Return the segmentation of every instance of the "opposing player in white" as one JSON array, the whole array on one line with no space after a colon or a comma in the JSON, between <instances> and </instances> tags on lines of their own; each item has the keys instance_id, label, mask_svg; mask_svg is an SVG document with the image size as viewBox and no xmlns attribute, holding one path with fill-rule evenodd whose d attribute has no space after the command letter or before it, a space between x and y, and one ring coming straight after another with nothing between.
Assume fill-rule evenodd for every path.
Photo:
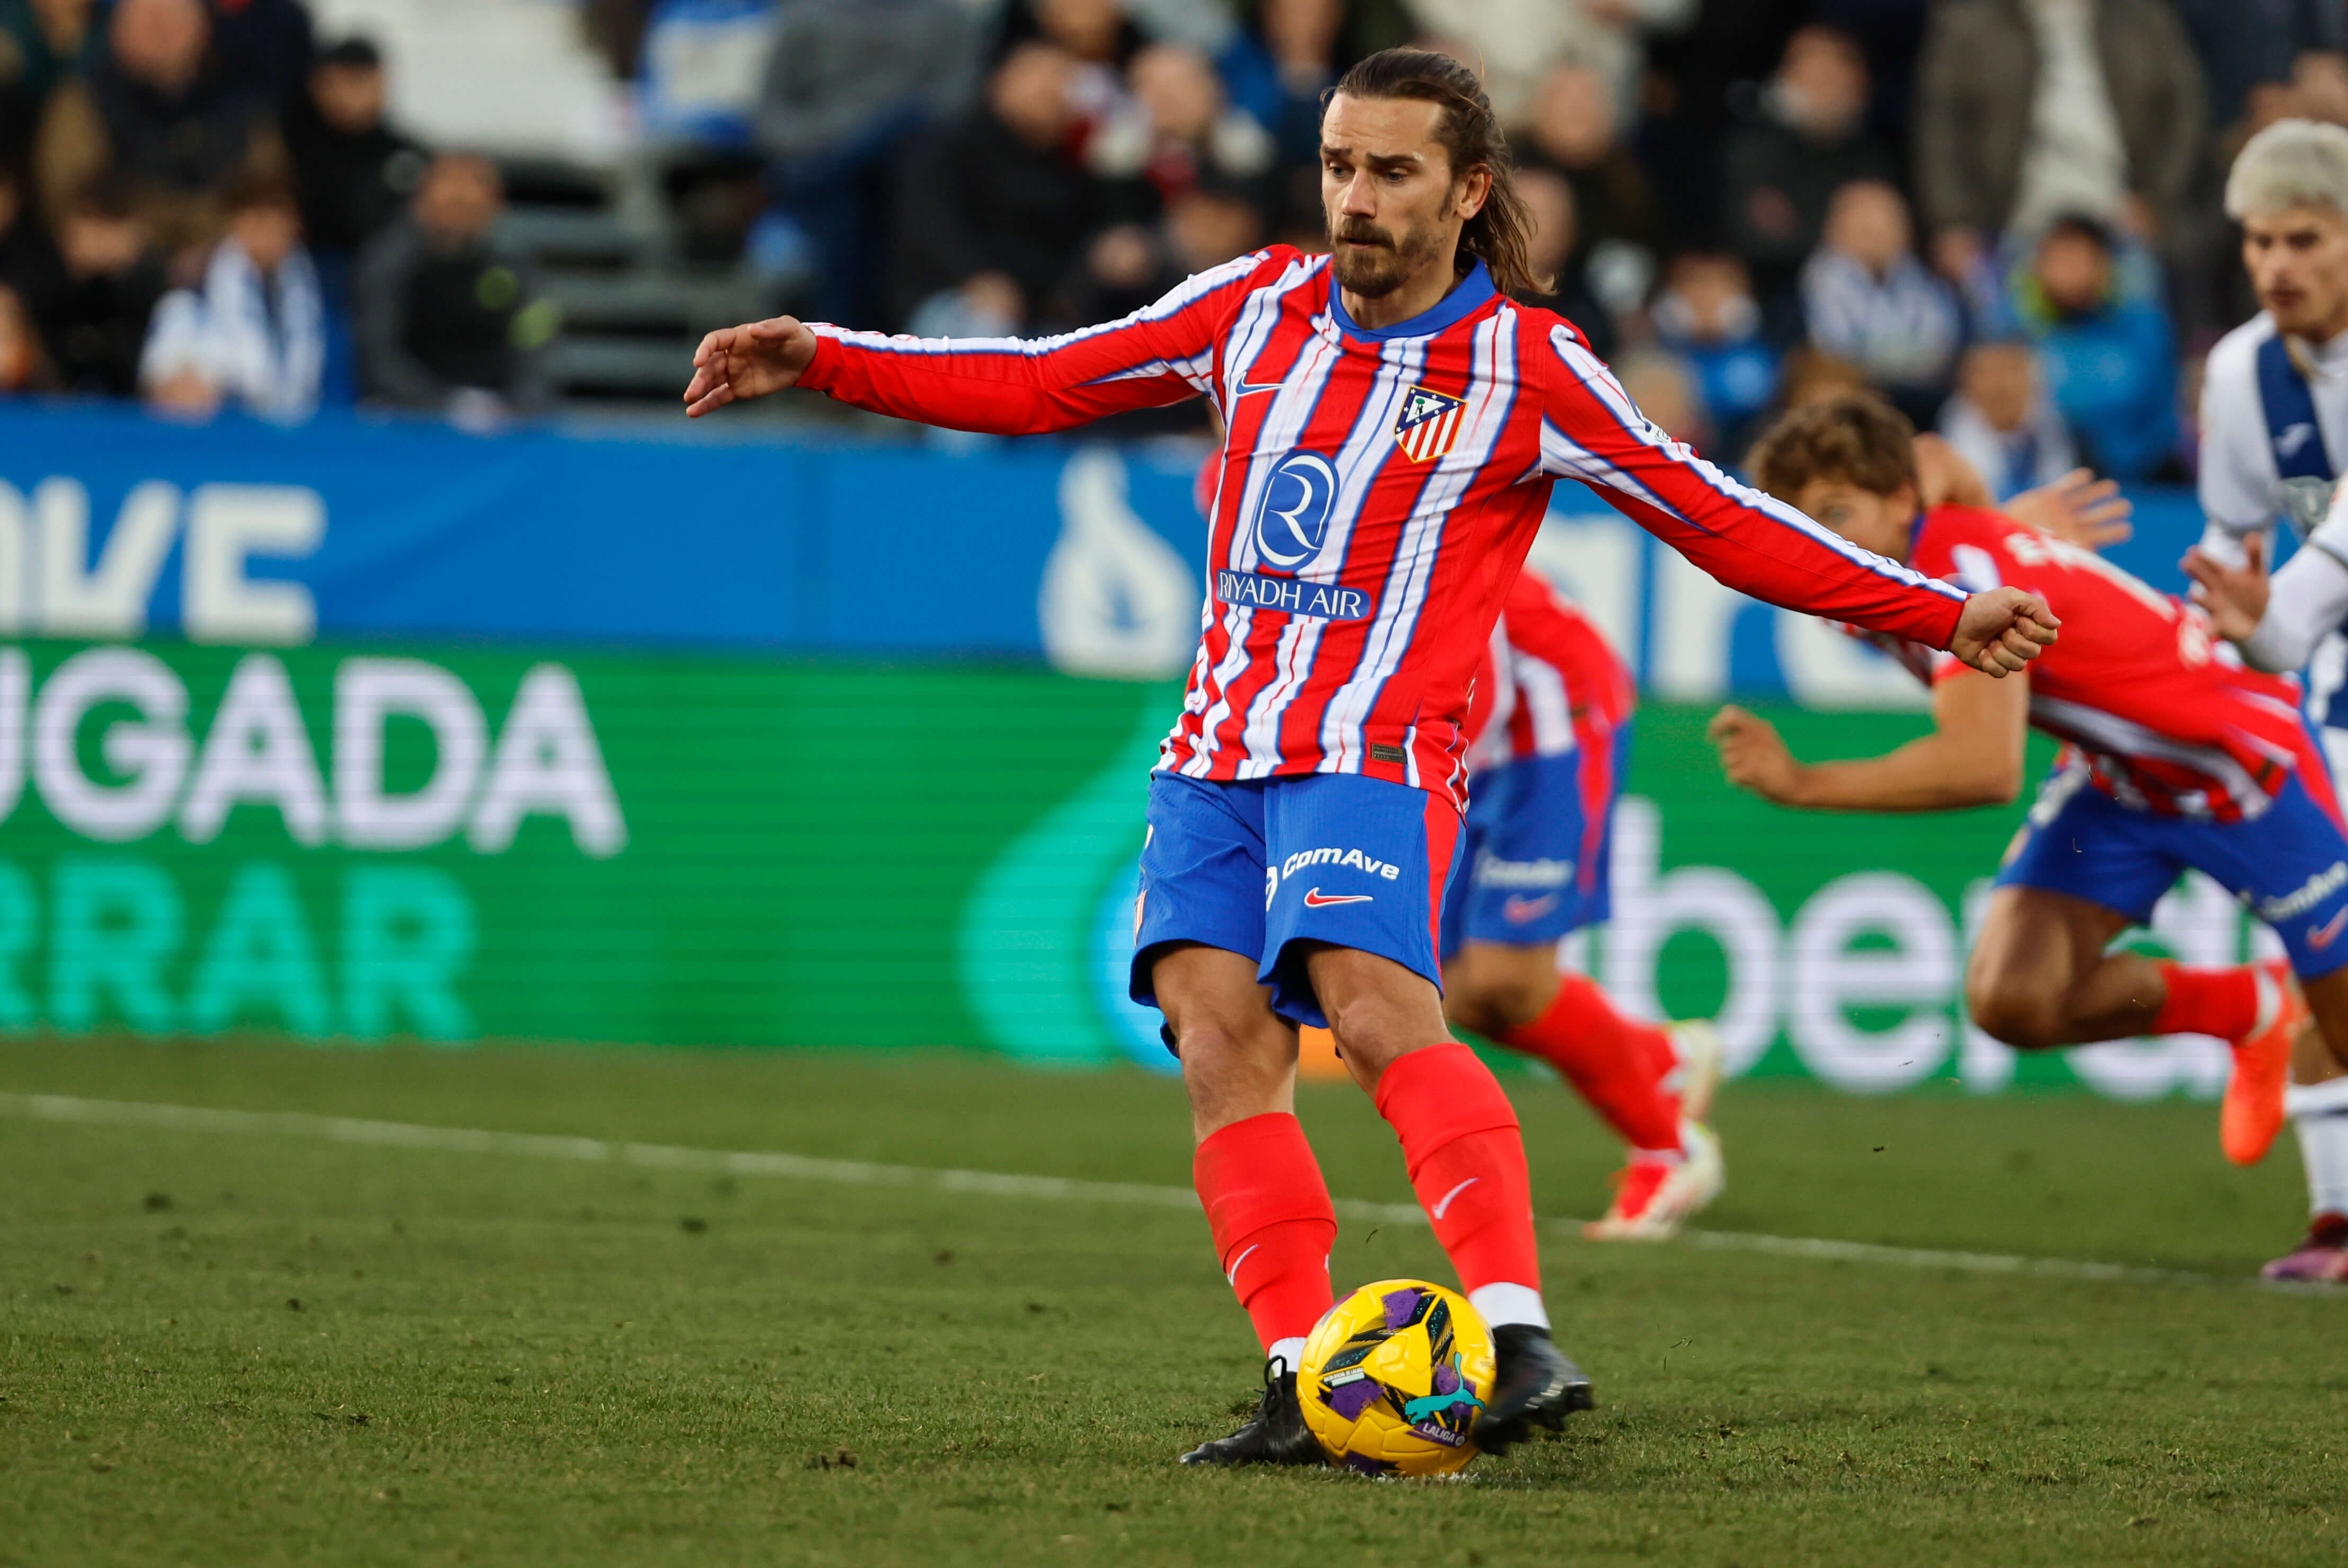
<instances>
[{"instance_id":1,"label":"opposing player in white","mask_svg":"<svg viewBox=\"0 0 2348 1568\"><path fill-rule=\"evenodd\" d=\"M2207 521L2204 537L2184 563L2218 632L2240 646L2248 664L2274 673L2307 667L2307 705L2337 776L2348 758L2348 641L2338 629L2348 615L2348 512L2340 505L2339 464L2348 459L2348 129L2304 120L2282 120L2254 136L2236 159L2225 191L2226 212L2242 225L2244 262L2263 310L2211 350L2204 377L2199 495ZM2312 1030L2298 1040L2286 1100L2306 1165L2312 1217L2309 1234L2297 1250L2266 1266L2268 1277L2348 1284L2348 1077ZM2264 568L2276 520L2289 521L2303 544L2271 583Z\"/></svg>"}]
</instances>

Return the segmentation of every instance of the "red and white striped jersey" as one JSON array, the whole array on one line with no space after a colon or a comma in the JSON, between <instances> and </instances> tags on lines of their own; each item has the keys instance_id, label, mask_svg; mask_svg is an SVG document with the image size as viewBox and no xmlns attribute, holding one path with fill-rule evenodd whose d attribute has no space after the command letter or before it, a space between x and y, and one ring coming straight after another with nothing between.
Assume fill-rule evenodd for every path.
<instances>
[{"instance_id":1,"label":"red and white striped jersey","mask_svg":"<svg viewBox=\"0 0 2348 1568\"><path fill-rule=\"evenodd\" d=\"M1131 317L1054 338L953 341L894 338L825 326L800 384L864 408L952 428L1013 435L1059 430L1115 412L1204 395L1216 401L1228 430L1213 510L1201 637L1181 716L1163 746L1159 767L1204 779L1241 779L1323 772L1364 773L1464 799L1464 736L1471 683L1490 630L1560 478L1581 481L1724 583L1763 600L1945 647L1962 614L1962 594L1851 545L1794 511L1733 480L1649 423L1564 318L1499 296L1480 264L1428 313L1390 328L1365 328L1350 319L1323 258L1277 246L1200 274Z\"/></svg>"},{"instance_id":2,"label":"red and white striped jersey","mask_svg":"<svg viewBox=\"0 0 2348 1568\"><path fill-rule=\"evenodd\" d=\"M2313 749L2292 680L2245 669L2230 646L2213 638L2199 613L2095 555L1992 511L1941 506L1920 519L1910 554L1916 568L1976 593L2006 583L2040 594L2063 622L2063 636L2028 667L2032 725L2070 744L2090 765L2093 783L2123 802L2161 815L2233 820L2261 815L2295 766ZM1931 659L1934 681L1974 674L1948 655Z\"/></svg>"},{"instance_id":3,"label":"red and white striped jersey","mask_svg":"<svg viewBox=\"0 0 2348 1568\"><path fill-rule=\"evenodd\" d=\"M1594 623L1535 569L1528 565L1511 589L1488 642L1486 660L1477 677L1469 723L1469 767L1472 773L1519 758L1568 755L1597 735L1610 734L1631 717L1636 703L1634 677Z\"/></svg>"}]
</instances>

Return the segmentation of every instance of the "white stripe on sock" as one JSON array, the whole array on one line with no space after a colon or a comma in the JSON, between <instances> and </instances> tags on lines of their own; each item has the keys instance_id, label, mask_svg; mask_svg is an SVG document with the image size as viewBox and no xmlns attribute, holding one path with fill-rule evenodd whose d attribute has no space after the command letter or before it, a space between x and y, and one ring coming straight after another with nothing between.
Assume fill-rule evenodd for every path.
<instances>
[{"instance_id":1,"label":"white stripe on sock","mask_svg":"<svg viewBox=\"0 0 2348 1568\"><path fill-rule=\"evenodd\" d=\"M1267 1349L1267 1360L1282 1360L1287 1372L1295 1372L1301 1365L1306 1341L1303 1336L1290 1336L1276 1341Z\"/></svg>"},{"instance_id":2,"label":"white stripe on sock","mask_svg":"<svg viewBox=\"0 0 2348 1568\"><path fill-rule=\"evenodd\" d=\"M2348 1074L2312 1085L2291 1084L2286 1088L2285 1105L2287 1114L2296 1117L2348 1110Z\"/></svg>"},{"instance_id":3,"label":"white stripe on sock","mask_svg":"<svg viewBox=\"0 0 2348 1568\"><path fill-rule=\"evenodd\" d=\"M1469 1293L1469 1301L1493 1328L1514 1324L1527 1324L1547 1329L1551 1326L1539 1289L1517 1284L1496 1283L1486 1284Z\"/></svg>"}]
</instances>

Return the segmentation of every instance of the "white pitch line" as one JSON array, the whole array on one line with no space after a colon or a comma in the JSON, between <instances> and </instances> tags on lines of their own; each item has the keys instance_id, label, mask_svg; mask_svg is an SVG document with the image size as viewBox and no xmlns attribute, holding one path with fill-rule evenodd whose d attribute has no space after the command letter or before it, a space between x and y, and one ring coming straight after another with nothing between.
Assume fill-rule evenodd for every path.
<instances>
[{"instance_id":1,"label":"white pitch line","mask_svg":"<svg viewBox=\"0 0 2348 1568\"><path fill-rule=\"evenodd\" d=\"M455 1153L491 1154L858 1185L923 1189L1003 1197L1197 1210L1198 1199L1189 1188L824 1159L774 1152L736 1151L281 1112L270 1112L0 1092L0 1116L30 1120L191 1132L258 1135ZM2059 1258L1891 1246L1837 1240L1690 1229L1681 1238L1694 1247L1909 1268L2155 1285L2263 1284L2254 1278ZM1417 1206L1339 1199L1334 1205L1341 1218L1383 1224L1425 1225L1427 1218ZM1551 1220L1547 1225L1559 1233L1579 1234L1579 1221ZM2348 1296L2348 1293L2312 1286L2310 1293Z\"/></svg>"}]
</instances>

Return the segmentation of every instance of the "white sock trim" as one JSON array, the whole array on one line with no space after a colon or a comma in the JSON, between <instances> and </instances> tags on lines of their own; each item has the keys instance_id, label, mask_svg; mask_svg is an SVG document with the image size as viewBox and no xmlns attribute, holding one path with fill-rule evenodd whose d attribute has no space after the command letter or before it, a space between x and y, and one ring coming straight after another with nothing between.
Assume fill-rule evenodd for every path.
<instances>
[{"instance_id":1,"label":"white sock trim","mask_svg":"<svg viewBox=\"0 0 2348 1568\"><path fill-rule=\"evenodd\" d=\"M1469 1301L1492 1328L1521 1323L1547 1329L1551 1326L1539 1289L1517 1284L1493 1283L1468 1293Z\"/></svg>"},{"instance_id":2,"label":"white sock trim","mask_svg":"<svg viewBox=\"0 0 2348 1568\"><path fill-rule=\"evenodd\" d=\"M2348 1109L2348 1076L2341 1076L2312 1085L2290 1084L2286 1088L2285 1100L2286 1113L2293 1117L2307 1115L2323 1115Z\"/></svg>"},{"instance_id":3,"label":"white sock trim","mask_svg":"<svg viewBox=\"0 0 2348 1568\"><path fill-rule=\"evenodd\" d=\"M1281 1360L1285 1362L1284 1371L1295 1373L1301 1366L1306 1340L1303 1336L1290 1336L1276 1341L1267 1349L1267 1360Z\"/></svg>"}]
</instances>

